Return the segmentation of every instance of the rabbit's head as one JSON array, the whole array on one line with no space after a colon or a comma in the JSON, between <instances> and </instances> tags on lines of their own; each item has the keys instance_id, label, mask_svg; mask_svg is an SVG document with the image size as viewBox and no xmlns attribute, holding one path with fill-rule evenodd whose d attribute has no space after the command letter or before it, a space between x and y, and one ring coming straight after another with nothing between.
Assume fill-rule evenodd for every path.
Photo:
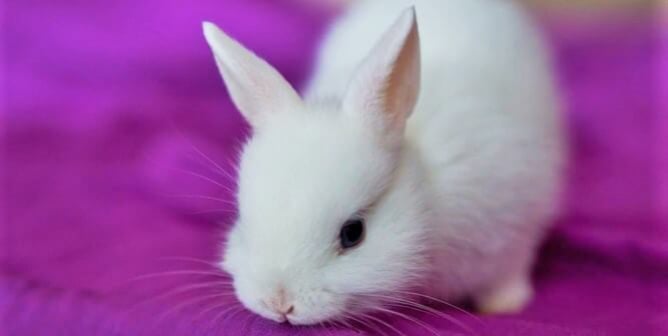
<instances>
[{"instance_id":1,"label":"rabbit's head","mask_svg":"<svg viewBox=\"0 0 668 336\"><path fill-rule=\"evenodd\" d=\"M426 266L424 214L419 188L419 164L405 151L404 128L418 97L420 64L419 43L414 8L405 11L376 45L351 79L345 95L334 101L304 102L286 80L271 66L209 23L204 23L204 32L233 101L253 128L253 134L244 147L239 169L238 218L229 235L222 262L223 268L233 276L236 295L247 308L269 319L296 324L309 324L341 318L354 313L371 310L396 297L422 277Z\"/></svg>"}]
</instances>

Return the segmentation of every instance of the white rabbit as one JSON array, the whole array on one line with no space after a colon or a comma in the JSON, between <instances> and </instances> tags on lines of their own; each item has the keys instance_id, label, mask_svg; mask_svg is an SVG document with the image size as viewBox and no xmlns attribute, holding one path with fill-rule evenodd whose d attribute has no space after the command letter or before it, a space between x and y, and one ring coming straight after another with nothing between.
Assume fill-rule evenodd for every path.
<instances>
[{"instance_id":1,"label":"white rabbit","mask_svg":"<svg viewBox=\"0 0 668 336\"><path fill-rule=\"evenodd\" d=\"M275 321L302 325L340 319L388 305L427 296L456 301L471 296L482 312L513 312L523 308L532 297L530 274L537 248L557 209L562 161L561 133L556 97L546 55L528 19L514 2L498 0L361 0L354 3L327 35L305 99L271 66L209 23L204 23L205 34L234 103L252 126L254 133L244 147L239 168L238 218L228 235L221 266L233 276L236 295L246 308Z\"/></svg>"}]
</instances>

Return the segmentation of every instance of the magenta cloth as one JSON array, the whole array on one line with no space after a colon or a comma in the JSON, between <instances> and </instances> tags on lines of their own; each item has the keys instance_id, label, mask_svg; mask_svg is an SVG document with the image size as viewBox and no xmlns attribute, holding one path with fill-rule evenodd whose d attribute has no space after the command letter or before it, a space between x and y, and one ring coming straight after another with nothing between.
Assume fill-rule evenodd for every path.
<instances>
[{"instance_id":1,"label":"magenta cloth","mask_svg":"<svg viewBox=\"0 0 668 336\"><path fill-rule=\"evenodd\" d=\"M9 0L0 5L1 34L0 39L0 177L1 264L0 275L0 335L336 335L383 335L365 329L280 326L239 309L235 300L217 287L197 287L192 284L220 286L209 265L183 257L214 261L226 226L233 219L234 160L248 128L229 101L201 32L200 21L210 19L272 63L297 87L308 77L316 44L330 15L283 1L257 0L233 1L63 1ZM542 20L553 44L565 98L573 162L570 173L565 212L543 251L536 274L537 297L526 311L516 316L474 318L439 305L433 305L482 335L668 335L668 33L648 16L615 16L589 21L563 14L558 18L548 15ZM466 330L434 314L406 311L446 335L465 335ZM433 335L421 325L398 317L380 316L405 335ZM398 333L379 325L387 336Z\"/></svg>"}]
</instances>

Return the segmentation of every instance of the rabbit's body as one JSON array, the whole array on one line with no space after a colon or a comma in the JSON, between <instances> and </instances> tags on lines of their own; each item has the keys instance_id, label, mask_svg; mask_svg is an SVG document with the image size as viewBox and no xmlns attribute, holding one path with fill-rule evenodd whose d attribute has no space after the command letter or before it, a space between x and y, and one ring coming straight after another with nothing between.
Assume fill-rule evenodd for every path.
<instances>
[{"instance_id":1,"label":"rabbit's body","mask_svg":"<svg viewBox=\"0 0 668 336\"><path fill-rule=\"evenodd\" d=\"M511 312L524 306L531 297L530 270L535 253L556 208L561 162L560 130L552 81L545 56L528 20L509 0L356 0L326 38L304 101L275 69L210 24L203 27L233 101L255 130L244 148L239 169L239 217L228 237L222 267L233 276L236 295L246 307L269 319L297 324L312 324L378 308L394 300L417 300L427 295L451 301L473 296L481 309L491 312ZM415 3L418 25L414 9L401 10Z\"/></svg>"},{"instance_id":2,"label":"rabbit's body","mask_svg":"<svg viewBox=\"0 0 668 336\"><path fill-rule=\"evenodd\" d=\"M499 287L523 285L527 282L536 247L555 212L561 162L560 133L553 84L543 50L529 23L512 1L490 0L367 0L355 2L346 15L334 25L322 48L321 57L307 91L307 97L341 96L358 65L394 18L407 6L415 4L418 17L422 55L422 80L418 103L407 124L405 150L412 151L411 159L418 157L423 196L429 211L428 224L432 233L433 281L429 281L431 294L449 300L468 295L488 297Z\"/></svg>"}]
</instances>

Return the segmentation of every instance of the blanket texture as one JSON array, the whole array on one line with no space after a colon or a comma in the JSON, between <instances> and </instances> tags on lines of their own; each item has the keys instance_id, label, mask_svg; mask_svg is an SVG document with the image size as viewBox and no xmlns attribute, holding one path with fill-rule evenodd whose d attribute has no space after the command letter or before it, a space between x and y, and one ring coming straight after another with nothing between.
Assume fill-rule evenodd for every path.
<instances>
[{"instance_id":1,"label":"blanket texture","mask_svg":"<svg viewBox=\"0 0 668 336\"><path fill-rule=\"evenodd\" d=\"M476 317L436 304L431 306L452 318L432 313L403 312L420 323L396 316L380 316L388 324L369 327L294 327L272 323L241 309L208 263L215 260L226 228L234 217L234 162L248 129L227 96L201 32L201 20L212 20L277 67L297 88L307 79L318 40L332 16L291 2L263 0L225 1L71 1L5 0L0 8L0 336L56 335L79 336L106 335L468 335L668 335L668 36L666 27L649 10L601 16L592 13L544 15L539 19L556 54L555 62L563 89L572 158L564 213L542 251L535 277L537 296L525 312L514 316Z\"/></svg>"}]
</instances>

